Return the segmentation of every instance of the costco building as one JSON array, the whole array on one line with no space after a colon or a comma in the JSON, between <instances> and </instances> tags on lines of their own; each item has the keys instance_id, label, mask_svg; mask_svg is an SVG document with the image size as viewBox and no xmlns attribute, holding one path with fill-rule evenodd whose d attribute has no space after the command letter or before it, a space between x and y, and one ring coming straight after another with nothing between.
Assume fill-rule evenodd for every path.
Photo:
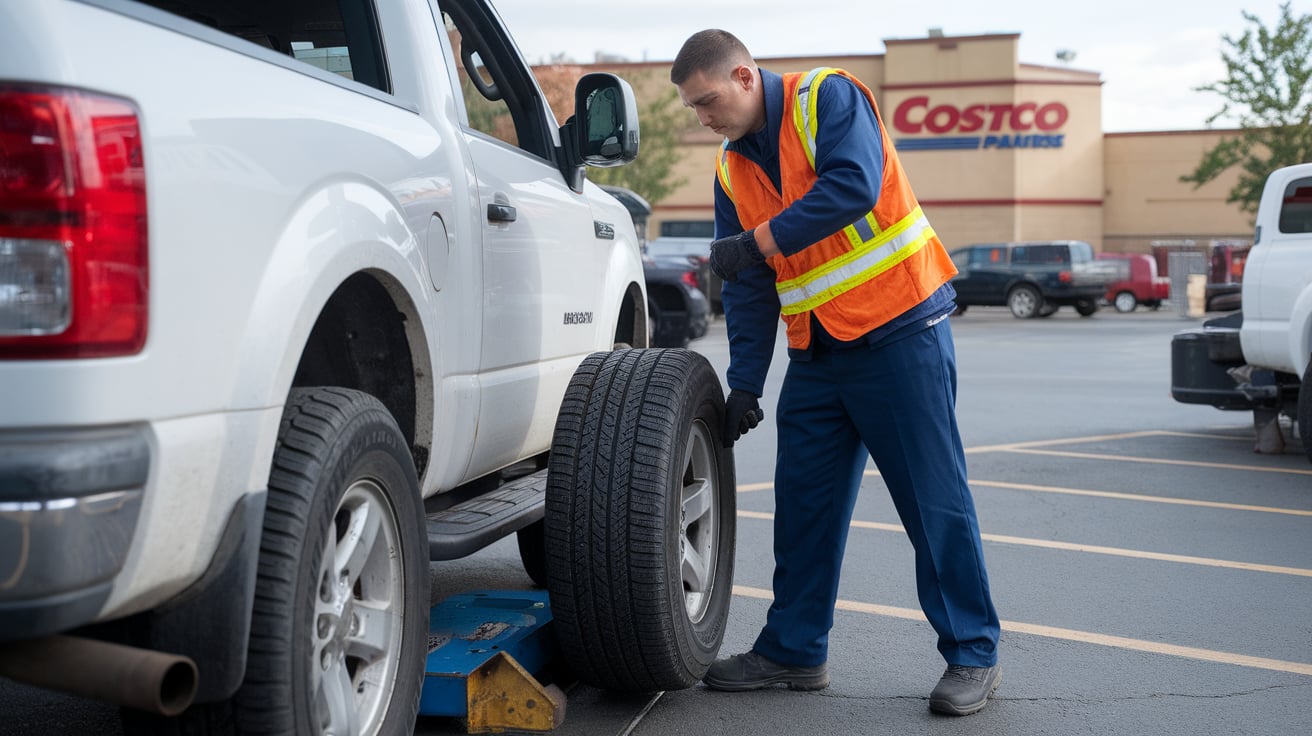
<instances>
[{"instance_id":1,"label":"costco building","mask_svg":"<svg viewBox=\"0 0 1312 736\"><path fill-rule=\"evenodd\" d=\"M851 71L874 91L886 126L925 212L948 249L969 243L1053 239L1085 239L1101 252L1148 252L1153 243L1191 241L1202 247L1214 241L1251 241L1250 216L1225 201L1238 176L1233 171L1198 189L1179 180L1195 168L1205 153L1234 130L1200 130L1108 134L1101 131L1101 78L1097 72L1019 62L1019 33L885 40L885 54L824 57L761 58L760 66L781 73L834 65ZM678 174L686 183L655 205L647 235L708 235L713 218L712 183L720 137L695 125L683 136L684 154ZM592 65L625 75L645 99L667 87L670 62Z\"/></svg>"}]
</instances>

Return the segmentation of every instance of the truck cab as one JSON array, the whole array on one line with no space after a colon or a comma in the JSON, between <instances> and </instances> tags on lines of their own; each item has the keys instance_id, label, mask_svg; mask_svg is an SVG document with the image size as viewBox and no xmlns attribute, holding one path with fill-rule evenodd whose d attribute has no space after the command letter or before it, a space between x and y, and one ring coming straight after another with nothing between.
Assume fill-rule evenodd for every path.
<instances>
[{"instance_id":1,"label":"truck cab","mask_svg":"<svg viewBox=\"0 0 1312 736\"><path fill-rule=\"evenodd\" d=\"M1312 354L1312 163L1279 168L1267 178L1257 213L1253 247L1248 253L1242 286L1242 311L1204 322L1201 328L1176 334L1172 343L1172 395L1178 402L1209 404L1222 409L1252 410L1258 431L1258 451L1279 453L1284 447L1277 419L1283 415L1293 419L1307 455L1312 461L1312 370L1309 365Z\"/></svg>"}]
</instances>

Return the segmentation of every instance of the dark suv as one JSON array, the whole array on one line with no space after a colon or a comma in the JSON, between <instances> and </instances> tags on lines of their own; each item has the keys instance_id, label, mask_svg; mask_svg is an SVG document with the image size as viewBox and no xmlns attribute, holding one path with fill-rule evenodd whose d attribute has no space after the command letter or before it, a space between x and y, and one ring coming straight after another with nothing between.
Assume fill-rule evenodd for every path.
<instances>
[{"instance_id":1,"label":"dark suv","mask_svg":"<svg viewBox=\"0 0 1312 736\"><path fill-rule=\"evenodd\" d=\"M952 259L960 273L951 281L957 292L958 315L969 306L1008 306L1016 318L1048 317L1061 306L1073 306L1081 316L1089 316L1095 313L1108 284L1116 277L1116 264L1101 264L1095 260L1093 248L1088 242L1071 240L967 245L951 252Z\"/></svg>"}]
</instances>

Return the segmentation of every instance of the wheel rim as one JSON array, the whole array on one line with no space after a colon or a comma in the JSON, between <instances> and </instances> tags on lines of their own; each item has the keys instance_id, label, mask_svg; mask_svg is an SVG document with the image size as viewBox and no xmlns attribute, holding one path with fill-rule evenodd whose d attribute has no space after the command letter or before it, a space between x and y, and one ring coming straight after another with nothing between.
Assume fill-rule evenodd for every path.
<instances>
[{"instance_id":1,"label":"wheel rim","mask_svg":"<svg viewBox=\"0 0 1312 736\"><path fill-rule=\"evenodd\" d=\"M686 612L693 623L699 622L706 614L712 597L719 543L718 468L715 459L713 440L710 431L701 420L693 423L683 465L680 499L680 566Z\"/></svg>"},{"instance_id":2,"label":"wheel rim","mask_svg":"<svg viewBox=\"0 0 1312 736\"><path fill-rule=\"evenodd\" d=\"M1021 288L1012 293L1010 300L1011 310L1015 316L1024 317L1028 317L1035 313L1037 306L1037 298L1034 292L1029 289Z\"/></svg>"},{"instance_id":3,"label":"wheel rim","mask_svg":"<svg viewBox=\"0 0 1312 736\"><path fill-rule=\"evenodd\" d=\"M1127 292L1121 292L1115 298L1115 306L1118 311L1123 312L1132 312L1136 305L1135 297L1131 294Z\"/></svg>"},{"instance_id":4,"label":"wheel rim","mask_svg":"<svg viewBox=\"0 0 1312 736\"><path fill-rule=\"evenodd\" d=\"M320 734L335 735L373 733L381 726L398 672L405 610L404 575L395 513L382 487L370 480L359 480L347 489L339 504L323 550L316 592L313 631L312 689Z\"/></svg>"}]
</instances>

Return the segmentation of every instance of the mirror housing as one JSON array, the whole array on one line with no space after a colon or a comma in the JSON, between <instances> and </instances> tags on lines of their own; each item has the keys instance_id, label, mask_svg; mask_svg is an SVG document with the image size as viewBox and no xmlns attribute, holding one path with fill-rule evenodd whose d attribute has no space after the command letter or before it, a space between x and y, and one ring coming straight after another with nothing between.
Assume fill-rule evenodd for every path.
<instances>
[{"instance_id":1,"label":"mirror housing","mask_svg":"<svg viewBox=\"0 0 1312 736\"><path fill-rule=\"evenodd\" d=\"M577 163L598 167L611 167L623 165L634 160L638 155L640 136L636 98L629 84L618 76L607 73L588 73L580 79L575 88L575 114L572 120L572 130L562 132L562 137L571 136Z\"/></svg>"}]
</instances>

